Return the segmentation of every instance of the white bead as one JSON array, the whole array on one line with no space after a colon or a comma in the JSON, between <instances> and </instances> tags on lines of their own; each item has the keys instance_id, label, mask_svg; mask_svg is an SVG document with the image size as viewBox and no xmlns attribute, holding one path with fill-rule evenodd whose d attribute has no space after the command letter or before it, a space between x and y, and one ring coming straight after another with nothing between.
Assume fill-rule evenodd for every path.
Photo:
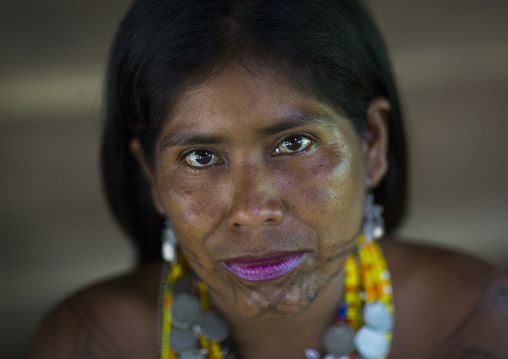
<instances>
[{"instance_id":1,"label":"white bead","mask_svg":"<svg viewBox=\"0 0 508 359\"><path fill-rule=\"evenodd\" d=\"M390 274L389 271L385 270L381 272L380 275L381 279L386 280L390 278Z\"/></svg>"},{"instance_id":2,"label":"white bead","mask_svg":"<svg viewBox=\"0 0 508 359\"><path fill-rule=\"evenodd\" d=\"M384 230L380 227L379 226L374 228L373 233L374 238L379 238L383 236L384 232Z\"/></svg>"},{"instance_id":3,"label":"white bead","mask_svg":"<svg viewBox=\"0 0 508 359\"><path fill-rule=\"evenodd\" d=\"M393 293L392 292L392 286L390 285L386 285L383 287L383 291L387 294Z\"/></svg>"},{"instance_id":4,"label":"white bead","mask_svg":"<svg viewBox=\"0 0 508 359\"><path fill-rule=\"evenodd\" d=\"M319 352L313 349L305 349L304 351L307 359L320 359L320 355Z\"/></svg>"}]
</instances>

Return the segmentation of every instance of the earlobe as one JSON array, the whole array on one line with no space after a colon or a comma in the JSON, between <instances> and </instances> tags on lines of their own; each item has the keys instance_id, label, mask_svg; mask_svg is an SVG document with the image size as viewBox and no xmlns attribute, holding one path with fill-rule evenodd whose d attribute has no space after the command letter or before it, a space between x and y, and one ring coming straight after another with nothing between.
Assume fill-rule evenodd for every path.
<instances>
[{"instance_id":1,"label":"earlobe","mask_svg":"<svg viewBox=\"0 0 508 359\"><path fill-rule=\"evenodd\" d=\"M152 198L156 211L162 216L166 217L166 211L165 211L158 193L156 182L155 174L153 170L149 165L145 155L145 153L140 143L138 138L135 137L130 140L129 145L129 151L142 170L143 173L150 185Z\"/></svg>"},{"instance_id":2,"label":"earlobe","mask_svg":"<svg viewBox=\"0 0 508 359\"><path fill-rule=\"evenodd\" d=\"M367 110L367 129L365 138L367 150L366 151L367 179L372 188L377 186L387 172L388 166L387 156L388 142L388 131L387 126L388 114L390 110L390 103L385 97L377 97L371 101Z\"/></svg>"}]
</instances>

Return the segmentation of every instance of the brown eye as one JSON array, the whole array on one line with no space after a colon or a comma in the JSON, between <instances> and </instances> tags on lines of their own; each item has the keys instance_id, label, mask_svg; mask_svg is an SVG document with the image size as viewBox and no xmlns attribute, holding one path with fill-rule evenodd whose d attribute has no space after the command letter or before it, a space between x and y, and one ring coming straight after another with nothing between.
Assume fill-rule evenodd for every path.
<instances>
[{"instance_id":1,"label":"brown eye","mask_svg":"<svg viewBox=\"0 0 508 359\"><path fill-rule=\"evenodd\" d=\"M185 156L185 160L190 166L197 167L202 167L211 165L219 162L219 157L213 152L208 150L201 149L195 150Z\"/></svg>"},{"instance_id":2,"label":"brown eye","mask_svg":"<svg viewBox=\"0 0 508 359\"><path fill-rule=\"evenodd\" d=\"M292 135L285 138L276 149L274 153L279 154L294 153L299 152L307 148L311 143L310 139L302 135Z\"/></svg>"}]
</instances>

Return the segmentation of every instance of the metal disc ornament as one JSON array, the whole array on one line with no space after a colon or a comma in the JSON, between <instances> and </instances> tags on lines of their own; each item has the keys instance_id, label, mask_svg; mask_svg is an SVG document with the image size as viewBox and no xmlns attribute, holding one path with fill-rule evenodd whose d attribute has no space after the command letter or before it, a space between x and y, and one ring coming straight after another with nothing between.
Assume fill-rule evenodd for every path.
<instances>
[{"instance_id":1,"label":"metal disc ornament","mask_svg":"<svg viewBox=\"0 0 508 359\"><path fill-rule=\"evenodd\" d=\"M329 328L324 337L323 345L324 343L325 352L330 354L336 357L340 357L351 353L354 347L354 340L355 334L354 330L350 325L346 324L337 324Z\"/></svg>"},{"instance_id":2,"label":"metal disc ornament","mask_svg":"<svg viewBox=\"0 0 508 359\"><path fill-rule=\"evenodd\" d=\"M393 329L393 317L385 303L377 301L373 301L375 302L366 303L363 310L364 320L367 325L372 328L383 331L389 331Z\"/></svg>"},{"instance_id":3,"label":"metal disc ornament","mask_svg":"<svg viewBox=\"0 0 508 359\"><path fill-rule=\"evenodd\" d=\"M173 284L172 289L173 296L175 296L182 293L189 293L192 291L194 284L193 286L193 281L192 274L184 274L177 278Z\"/></svg>"},{"instance_id":4,"label":"metal disc ornament","mask_svg":"<svg viewBox=\"0 0 508 359\"><path fill-rule=\"evenodd\" d=\"M172 323L175 327L183 329L187 329L197 322L200 316L200 312L201 312L199 300L194 296L188 293L181 293L174 297L174 299L171 308Z\"/></svg>"},{"instance_id":5,"label":"metal disc ornament","mask_svg":"<svg viewBox=\"0 0 508 359\"><path fill-rule=\"evenodd\" d=\"M198 347L198 341L193 331L194 330L186 329L172 328L170 332L170 348L178 352L186 350L192 350Z\"/></svg>"},{"instance_id":6,"label":"metal disc ornament","mask_svg":"<svg viewBox=\"0 0 508 359\"><path fill-rule=\"evenodd\" d=\"M198 321L201 331L201 333L207 337L212 340L221 342L227 339L229 335L229 328L227 324L220 316L217 312L207 311L202 313Z\"/></svg>"},{"instance_id":7,"label":"metal disc ornament","mask_svg":"<svg viewBox=\"0 0 508 359\"><path fill-rule=\"evenodd\" d=\"M200 350L196 349L192 350L188 350L180 352L178 356L179 359L206 359L206 357Z\"/></svg>"},{"instance_id":8,"label":"metal disc ornament","mask_svg":"<svg viewBox=\"0 0 508 359\"><path fill-rule=\"evenodd\" d=\"M373 329L367 326L363 326L356 334L355 339L355 345L358 351L362 358L367 359L376 359L380 358L384 356L388 353L390 344L385 332Z\"/></svg>"}]
</instances>

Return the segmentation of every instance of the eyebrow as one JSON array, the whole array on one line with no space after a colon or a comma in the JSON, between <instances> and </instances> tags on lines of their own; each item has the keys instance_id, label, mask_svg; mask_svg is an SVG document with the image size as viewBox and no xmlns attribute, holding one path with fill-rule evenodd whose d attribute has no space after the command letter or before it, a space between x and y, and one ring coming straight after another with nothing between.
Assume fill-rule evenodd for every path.
<instances>
[{"instance_id":1,"label":"eyebrow","mask_svg":"<svg viewBox=\"0 0 508 359\"><path fill-rule=\"evenodd\" d=\"M210 136L194 133L196 132L185 130L178 130L164 137L161 141L160 147L164 148L176 146L202 145L209 144L216 144L224 142L224 139L220 136Z\"/></svg>"},{"instance_id":2,"label":"eyebrow","mask_svg":"<svg viewBox=\"0 0 508 359\"><path fill-rule=\"evenodd\" d=\"M263 128L259 131L260 135L272 135L289 130L293 128L310 125L315 125L325 127L330 126L335 122L329 116L322 114L316 114L298 113L290 116L284 117L274 121L274 124L265 128Z\"/></svg>"},{"instance_id":3,"label":"eyebrow","mask_svg":"<svg viewBox=\"0 0 508 359\"><path fill-rule=\"evenodd\" d=\"M274 120L274 124L257 131L259 136L268 136L276 134L298 127L309 125L316 125L326 127L331 125L335 122L329 116L321 114L315 114L297 113ZM223 136L211 135L204 135L192 131L181 129L167 135L161 140L161 149L176 146L205 145L210 145L222 143L226 141Z\"/></svg>"}]
</instances>

